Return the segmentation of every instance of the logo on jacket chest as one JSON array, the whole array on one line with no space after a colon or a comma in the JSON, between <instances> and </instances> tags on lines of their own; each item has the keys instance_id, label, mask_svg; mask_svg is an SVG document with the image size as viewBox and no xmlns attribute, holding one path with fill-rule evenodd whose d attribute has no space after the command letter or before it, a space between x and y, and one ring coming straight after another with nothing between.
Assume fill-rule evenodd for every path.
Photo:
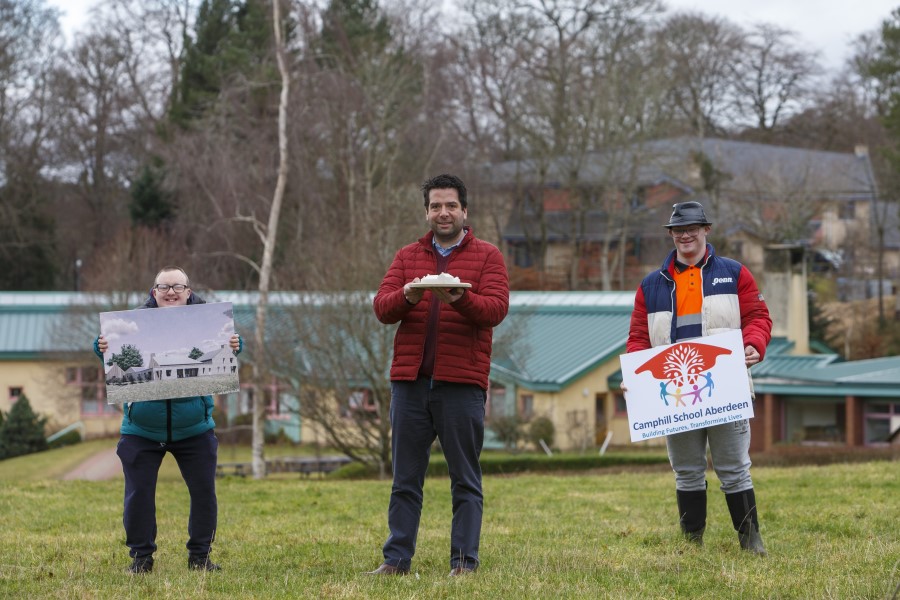
<instances>
[{"instance_id":1,"label":"logo on jacket chest","mask_svg":"<svg viewBox=\"0 0 900 600\"><path fill-rule=\"evenodd\" d=\"M734 283L734 279L731 277L718 277L713 279L712 286L716 286L717 284L724 283Z\"/></svg>"}]
</instances>

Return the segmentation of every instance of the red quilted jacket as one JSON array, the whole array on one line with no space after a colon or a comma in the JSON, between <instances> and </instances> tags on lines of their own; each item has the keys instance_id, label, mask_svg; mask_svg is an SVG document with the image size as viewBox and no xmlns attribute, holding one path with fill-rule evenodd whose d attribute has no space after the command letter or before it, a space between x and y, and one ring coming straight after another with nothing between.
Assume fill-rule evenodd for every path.
<instances>
[{"instance_id":1,"label":"red quilted jacket","mask_svg":"<svg viewBox=\"0 0 900 600\"><path fill-rule=\"evenodd\" d=\"M508 312L509 300L508 274L501 252L493 245L475 237L469 227L459 247L450 254L447 272L472 286L453 304L441 303L439 328L433 376L435 380L476 384L487 390L492 346L492 328L500 324ZM436 273L437 257L432 245L433 233L429 231L424 237L398 251L380 286L373 303L377 319L386 324L401 322L394 339L393 358L390 373L391 380L412 381L417 378L423 355L429 306L432 301L438 302L427 290L419 303L410 306L403 293L403 286L415 278Z\"/></svg>"}]
</instances>

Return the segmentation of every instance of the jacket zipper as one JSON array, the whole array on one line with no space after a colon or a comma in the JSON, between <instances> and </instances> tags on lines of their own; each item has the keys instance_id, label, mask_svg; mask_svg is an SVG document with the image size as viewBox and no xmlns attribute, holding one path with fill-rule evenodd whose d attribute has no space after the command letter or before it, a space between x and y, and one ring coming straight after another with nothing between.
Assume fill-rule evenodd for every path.
<instances>
[{"instance_id":1,"label":"jacket zipper","mask_svg":"<svg viewBox=\"0 0 900 600\"><path fill-rule=\"evenodd\" d=\"M167 443L172 443L172 400L166 400L167 408Z\"/></svg>"}]
</instances>

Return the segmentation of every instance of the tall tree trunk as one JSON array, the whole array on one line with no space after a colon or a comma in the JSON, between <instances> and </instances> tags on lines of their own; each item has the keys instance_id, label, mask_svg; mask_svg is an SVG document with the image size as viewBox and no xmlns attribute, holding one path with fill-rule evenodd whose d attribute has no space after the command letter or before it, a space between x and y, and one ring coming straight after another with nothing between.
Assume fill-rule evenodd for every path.
<instances>
[{"instance_id":1,"label":"tall tree trunk","mask_svg":"<svg viewBox=\"0 0 900 600\"><path fill-rule=\"evenodd\" d=\"M278 131L280 159L276 184L266 232L259 282L259 300L256 313L255 348L257 355L254 364L254 380L258 385L264 375L265 326L268 303L269 285L280 214L288 172L287 108L289 96L290 78L285 56L285 48L282 32L280 0L273 0L273 21L276 57L281 79L281 89L278 118ZM258 391L254 395L252 454L253 477L258 479L266 477L264 453L265 395Z\"/></svg>"}]
</instances>

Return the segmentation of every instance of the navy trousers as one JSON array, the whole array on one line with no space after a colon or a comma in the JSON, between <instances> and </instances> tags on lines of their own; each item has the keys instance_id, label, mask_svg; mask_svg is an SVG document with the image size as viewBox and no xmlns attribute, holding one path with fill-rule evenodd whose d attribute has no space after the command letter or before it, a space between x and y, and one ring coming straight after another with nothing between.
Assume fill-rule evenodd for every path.
<instances>
[{"instance_id":1,"label":"navy trousers","mask_svg":"<svg viewBox=\"0 0 900 600\"><path fill-rule=\"evenodd\" d=\"M136 435L122 435L117 447L117 453L122 463L125 481L123 522L126 534L126 542L132 558L152 555L156 548L157 525L155 496L159 469L166 452L171 452L177 463L189 491L190 505L187 548L190 555L209 555L217 525L217 503L215 483L218 441L212 429L204 433L179 441L168 443L156 442Z\"/></svg>"},{"instance_id":2,"label":"navy trousers","mask_svg":"<svg viewBox=\"0 0 900 600\"><path fill-rule=\"evenodd\" d=\"M388 513L389 536L383 547L384 563L408 569L414 554L423 501L423 489L433 441L438 437L449 468L452 500L451 550L450 561L451 568L459 567L477 568L479 561L478 555L483 509L482 475L479 459L484 439L485 391L476 385L441 382L421 378L414 382L393 382L390 412L392 437L393 484Z\"/></svg>"}]
</instances>

